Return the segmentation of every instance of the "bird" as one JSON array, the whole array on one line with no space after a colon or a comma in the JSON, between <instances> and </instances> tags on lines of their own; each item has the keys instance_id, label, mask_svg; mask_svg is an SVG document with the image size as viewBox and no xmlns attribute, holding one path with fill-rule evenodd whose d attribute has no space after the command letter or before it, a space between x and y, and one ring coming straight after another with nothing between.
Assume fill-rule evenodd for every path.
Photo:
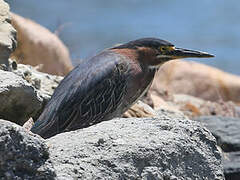
<instances>
[{"instance_id":1,"label":"bird","mask_svg":"<svg viewBox=\"0 0 240 180\"><path fill-rule=\"evenodd\" d=\"M199 51L178 48L168 41L156 38L142 38L106 49L92 57L83 61L77 66L63 79L55 90L50 100L40 116L34 124L30 131L46 139L60 133L85 128L103 121L109 120L115 117L119 117L140 98L145 94L151 85L155 74L161 66L161 65L170 60L182 58L209 58L214 56L208 53Z\"/></svg>"}]
</instances>

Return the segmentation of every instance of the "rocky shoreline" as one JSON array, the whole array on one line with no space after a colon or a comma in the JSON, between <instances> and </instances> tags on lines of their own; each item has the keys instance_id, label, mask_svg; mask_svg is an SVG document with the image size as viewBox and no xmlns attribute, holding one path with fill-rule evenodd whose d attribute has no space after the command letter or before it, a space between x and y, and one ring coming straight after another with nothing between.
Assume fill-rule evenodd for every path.
<instances>
[{"instance_id":1,"label":"rocky shoreline","mask_svg":"<svg viewBox=\"0 0 240 180\"><path fill-rule=\"evenodd\" d=\"M190 120L183 116L168 112L160 112L158 116L154 118L143 118L139 119L135 118L115 119L108 121L80 130L59 134L45 141L38 136L30 133L18 125L2 120L0 121L1 125L1 131L0 142L2 151L0 155L4 157L2 165L5 167L0 169L5 178L38 179L122 179L224 179L221 161L221 155L217 149L215 139L208 130L198 123Z\"/></svg>"},{"instance_id":2,"label":"rocky shoreline","mask_svg":"<svg viewBox=\"0 0 240 180\"><path fill-rule=\"evenodd\" d=\"M170 79L164 78L171 71L165 66L154 81L153 86L145 97L126 112L122 118L117 118L97 124L87 128L60 134L45 140L39 136L32 133L22 126L31 118L35 121L41 113L49 99L63 77L40 72L38 66L25 65L9 58L16 47L17 40L16 32L10 23L10 14L8 5L2 0L0 0L0 27L2 36L0 36L0 103L0 179L137 179L169 179L173 180L196 179L214 179L219 180L224 179L231 180L239 179L240 175L240 110L237 97L240 87L240 78L235 76L223 73L213 68L212 72L219 75L221 81L210 80L212 85L217 84L214 88L202 82L205 91L193 91L194 82L188 87L192 89L180 88L182 82L178 79L186 79L177 71ZM190 68L192 76L199 78L204 75L195 72L194 68ZM190 64L184 62L175 62L174 67L181 66ZM227 84L224 79L234 78L234 82ZM222 98L217 100L219 96L214 93L216 86ZM164 84L168 84L175 92L165 88ZM204 69L203 65L191 64L192 67L198 66ZM211 71L211 67L206 67L207 72ZM62 74L61 68L57 74Z\"/></svg>"}]
</instances>

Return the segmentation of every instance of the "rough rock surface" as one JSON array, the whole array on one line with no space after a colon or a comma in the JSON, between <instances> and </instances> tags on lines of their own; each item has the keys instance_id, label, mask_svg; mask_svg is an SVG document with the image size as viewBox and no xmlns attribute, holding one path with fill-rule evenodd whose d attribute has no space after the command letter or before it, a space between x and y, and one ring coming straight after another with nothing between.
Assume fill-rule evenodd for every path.
<instances>
[{"instance_id":1,"label":"rough rock surface","mask_svg":"<svg viewBox=\"0 0 240 180\"><path fill-rule=\"evenodd\" d=\"M197 117L193 119L200 122L201 122L209 129L216 138L217 139L217 143L221 148L223 151L223 161L224 173L226 180L239 180L240 176L240 135L239 131L240 127L240 119L238 118L229 117L213 116L203 116L201 117Z\"/></svg>"},{"instance_id":2,"label":"rough rock surface","mask_svg":"<svg viewBox=\"0 0 240 180\"><path fill-rule=\"evenodd\" d=\"M225 158L223 159L224 173L226 180L239 180L240 176L240 151L236 152L232 152L228 153L225 154Z\"/></svg>"},{"instance_id":3,"label":"rough rock surface","mask_svg":"<svg viewBox=\"0 0 240 180\"><path fill-rule=\"evenodd\" d=\"M168 112L164 112L156 118L137 118L115 119L97 124L88 128L70 132L63 133L46 140L49 147L51 163L53 163L58 179L153 179L158 179L162 180L167 179L175 180L198 179L224 179L221 162L221 157L216 147L215 139L208 130L204 128L198 123L190 120L182 115L176 116L173 113L170 117Z\"/></svg>"},{"instance_id":4,"label":"rough rock surface","mask_svg":"<svg viewBox=\"0 0 240 180\"><path fill-rule=\"evenodd\" d=\"M69 54L69 52L67 48L58 37L47 29L29 19L24 18L16 14L11 13L12 19L12 23L15 29L17 30L18 34L17 38L18 42L18 47L11 56L11 57L15 59L20 63L25 64L29 64L33 66L40 66L39 71L46 72L51 74L60 75L65 75L73 68Z\"/></svg>"},{"instance_id":5,"label":"rough rock surface","mask_svg":"<svg viewBox=\"0 0 240 180\"><path fill-rule=\"evenodd\" d=\"M0 70L0 100L1 104L0 109L0 118L6 119L21 125L31 117L35 117L42 108L42 100L38 95L37 91L26 81L22 78L11 72L4 71Z\"/></svg>"},{"instance_id":6,"label":"rough rock surface","mask_svg":"<svg viewBox=\"0 0 240 180\"><path fill-rule=\"evenodd\" d=\"M2 0L0 0L0 53L0 64L4 64L0 66L4 66L5 66L6 70L8 67L8 59L11 53L12 52L13 52L16 47L16 32L15 30L10 23L11 21L10 17L9 8L8 4L6 3Z\"/></svg>"},{"instance_id":7,"label":"rough rock surface","mask_svg":"<svg viewBox=\"0 0 240 180\"><path fill-rule=\"evenodd\" d=\"M44 73L38 71L30 65L18 64L17 67L17 69L13 71L15 73L23 78L27 81L39 91L41 96L48 101L53 93L55 89L63 78L62 76L57 76Z\"/></svg>"},{"instance_id":8,"label":"rough rock surface","mask_svg":"<svg viewBox=\"0 0 240 180\"><path fill-rule=\"evenodd\" d=\"M215 116L203 116L199 117L193 119L195 120L204 123L208 129L212 132L212 134L216 137L218 145L221 147L224 152L239 151L240 151L240 132L239 134L240 126L240 119L238 118L227 117Z\"/></svg>"},{"instance_id":9,"label":"rough rock surface","mask_svg":"<svg viewBox=\"0 0 240 180\"><path fill-rule=\"evenodd\" d=\"M48 149L43 139L36 135L30 134L21 127L13 123L4 120L0 120L0 180L27 179L53 179L55 175L53 166L48 160L47 162L49 156Z\"/></svg>"}]
</instances>

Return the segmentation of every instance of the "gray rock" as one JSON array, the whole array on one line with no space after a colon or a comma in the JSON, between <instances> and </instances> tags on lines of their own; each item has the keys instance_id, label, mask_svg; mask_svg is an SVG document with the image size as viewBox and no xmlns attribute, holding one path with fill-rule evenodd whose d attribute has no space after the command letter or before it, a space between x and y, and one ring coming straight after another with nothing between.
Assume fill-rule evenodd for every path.
<instances>
[{"instance_id":1,"label":"gray rock","mask_svg":"<svg viewBox=\"0 0 240 180\"><path fill-rule=\"evenodd\" d=\"M3 68L4 67L0 67L4 69L6 68L7 70L9 65L8 63L8 59L11 53L15 50L17 42L16 39L16 32L15 30L10 23L11 21L10 17L9 8L8 4L6 3L2 0L0 0L0 53L0 62L1 66L6 66Z\"/></svg>"},{"instance_id":2,"label":"gray rock","mask_svg":"<svg viewBox=\"0 0 240 180\"><path fill-rule=\"evenodd\" d=\"M206 127L210 130L215 137L216 137L218 145L221 147L224 152L239 151L240 151L240 135L239 131L240 127L240 119L238 118L227 117L215 116L200 116L202 117L197 117L193 119L195 120L204 123Z\"/></svg>"},{"instance_id":3,"label":"gray rock","mask_svg":"<svg viewBox=\"0 0 240 180\"><path fill-rule=\"evenodd\" d=\"M40 95L46 102L49 100L55 89L63 78L62 76L51 75L46 73L43 73L38 71L33 67L29 65L19 64L17 65L17 69L13 71L15 73L23 78L27 81L38 90Z\"/></svg>"},{"instance_id":4,"label":"gray rock","mask_svg":"<svg viewBox=\"0 0 240 180\"><path fill-rule=\"evenodd\" d=\"M0 120L0 180L11 180L15 179L19 180L24 179L24 180L33 179L54 179L55 175L53 166L48 159L49 156L48 149L43 139L36 135L30 134L21 127L13 123L4 120Z\"/></svg>"},{"instance_id":5,"label":"gray rock","mask_svg":"<svg viewBox=\"0 0 240 180\"><path fill-rule=\"evenodd\" d=\"M240 176L240 151L236 152L234 152L226 153L224 156L223 163L224 169L224 173L226 180L239 180Z\"/></svg>"},{"instance_id":6,"label":"gray rock","mask_svg":"<svg viewBox=\"0 0 240 180\"><path fill-rule=\"evenodd\" d=\"M63 133L46 140L49 147L50 157L56 171L58 179L161 179L179 180L194 179L224 179L220 153L217 151L215 139L208 130L204 128L198 123L190 120L180 114L174 117L174 113L168 116L169 112L164 112L156 118L119 118L97 124L88 128L70 132Z\"/></svg>"},{"instance_id":7,"label":"gray rock","mask_svg":"<svg viewBox=\"0 0 240 180\"><path fill-rule=\"evenodd\" d=\"M41 97L39 97L37 92L32 86L19 76L11 72L4 71L0 70L0 100L1 104L0 109L0 118L9 120L18 124L23 125L25 121L26 121L31 117L35 118L34 117L38 115L39 112L42 108L42 101L43 101Z\"/></svg>"}]
</instances>

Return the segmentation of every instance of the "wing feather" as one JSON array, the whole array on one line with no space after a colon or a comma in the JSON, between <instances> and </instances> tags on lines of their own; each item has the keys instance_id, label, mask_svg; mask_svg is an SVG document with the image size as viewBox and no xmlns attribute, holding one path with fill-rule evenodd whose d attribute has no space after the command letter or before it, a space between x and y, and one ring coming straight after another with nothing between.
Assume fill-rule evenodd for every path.
<instances>
[{"instance_id":1,"label":"wing feather","mask_svg":"<svg viewBox=\"0 0 240 180\"><path fill-rule=\"evenodd\" d=\"M127 66L121 59L122 57L110 52L104 52L82 63L78 66L65 77L56 89L51 99L47 105L44 111L34 125L31 131L40 135L45 138L61 132L82 128L101 121L111 113L113 113L121 103L121 100L126 92L127 79L126 74L122 69L122 66ZM120 62L121 66L118 66Z\"/></svg>"}]
</instances>

